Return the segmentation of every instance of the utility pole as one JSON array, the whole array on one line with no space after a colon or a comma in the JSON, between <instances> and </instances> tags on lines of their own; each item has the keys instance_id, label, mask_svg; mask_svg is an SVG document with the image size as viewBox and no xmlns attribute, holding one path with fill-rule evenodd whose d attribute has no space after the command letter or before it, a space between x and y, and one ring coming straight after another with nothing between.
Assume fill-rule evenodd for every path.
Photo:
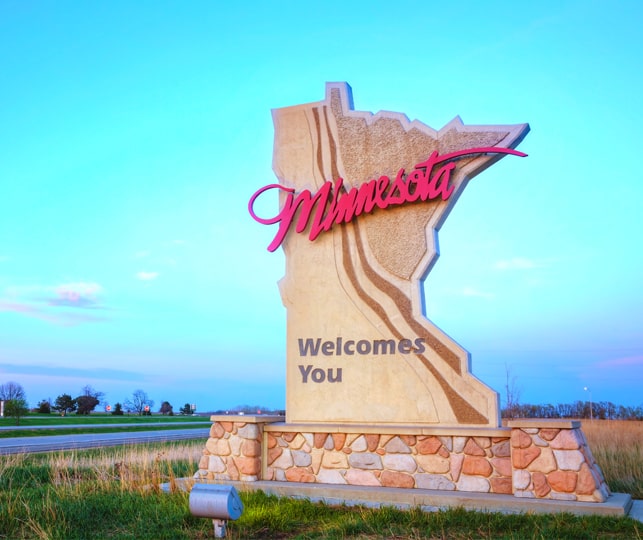
<instances>
[{"instance_id":1,"label":"utility pole","mask_svg":"<svg viewBox=\"0 0 643 540\"><path fill-rule=\"evenodd\" d=\"M589 396L590 412L590 421L593 421L593 413L592 396L591 391L587 386L583 388L585 389L584 390L589 392Z\"/></svg>"}]
</instances>

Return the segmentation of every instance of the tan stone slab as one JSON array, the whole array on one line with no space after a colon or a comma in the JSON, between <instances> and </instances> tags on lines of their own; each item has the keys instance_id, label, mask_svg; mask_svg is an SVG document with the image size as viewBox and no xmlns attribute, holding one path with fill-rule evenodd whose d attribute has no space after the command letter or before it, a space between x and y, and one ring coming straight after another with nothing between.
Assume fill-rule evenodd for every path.
<instances>
[{"instance_id":1,"label":"tan stone slab","mask_svg":"<svg viewBox=\"0 0 643 540\"><path fill-rule=\"evenodd\" d=\"M277 422L265 426L265 432L293 432L316 433L346 433L394 435L425 435L471 437L501 437L510 438L512 429L506 428L446 427L433 427L408 424L356 424L342 423L338 424L332 423L285 423Z\"/></svg>"},{"instance_id":2,"label":"tan stone slab","mask_svg":"<svg viewBox=\"0 0 643 540\"><path fill-rule=\"evenodd\" d=\"M285 416L275 415L241 415L234 414L230 415L211 415L209 419L213 422L226 422L249 423L265 423L282 422L285 420Z\"/></svg>"},{"instance_id":3,"label":"tan stone slab","mask_svg":"<svg viewBox=\"0 0 643 540\"><path fill-rule=\"evenodd\" d=\"M639 519L637 512L641 510L634 506L630 494L614 493L604 503L583 502L543 499L529 499L500 494L474 493L420 489L390 488L382 487L261 481L255 482L208 482L232 485L239 491L253 491L260 490L277 496L308 499L314 502L322 501L330 505L362 505L372 507L392 506L403 509L420 508L425 511L433 511L460 507L470 510L510 514L529 513L543 514L560 513L569 513L577 515L596 515L622 517L628 516L634 507L633 519ZM174 484L187 490L193 485L194 479L185 479ZM164 484L160 489L170 492L169 484Z\"/></svg>"},{"instance_id":4,"label":"tan stone slab","mask_svg":"<svg viewBox=\"0 0 643 540\"><path fill-rule=\"evenodd\" d=\"M580 427L582 423L578 420L560 419L514 419L507 422L508 428L529 428L552 429L575 429Z\"/></svg>"}]
</instances>

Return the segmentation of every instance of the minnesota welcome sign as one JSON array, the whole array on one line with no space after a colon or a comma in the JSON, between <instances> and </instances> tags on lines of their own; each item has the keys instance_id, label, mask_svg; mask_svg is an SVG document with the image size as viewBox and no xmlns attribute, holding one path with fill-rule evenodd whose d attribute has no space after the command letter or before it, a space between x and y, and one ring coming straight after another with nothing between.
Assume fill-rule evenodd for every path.
<instances>
[{"instance_id":1,"label":"minnesota welcome sign","mask_svg":"<svg viewBox=\"0 0 643 540\"><path fill-rule=\"evenodd\" d=\"M526 156L514 149L530 130L527 124L510 125L466 126L458 117L438 131L398 113L354 111L351 88L345 83L327 83L324 101L273 110L275 133L273 166L279 182L262 187L250 198L249 211L256 221L275 228L269 251L282 247L286 258L286 273L279 286L287 314L287 374L286 419L288 423L398 424L489 427L499 425L498 395L470 373L470 359L467 352L427 319L424 312L422 284L437 257L437 232L470 179L500 159ZM281 202L272 215L257 215L255 201L277 190Z\"/></svg>"}]
</instances>

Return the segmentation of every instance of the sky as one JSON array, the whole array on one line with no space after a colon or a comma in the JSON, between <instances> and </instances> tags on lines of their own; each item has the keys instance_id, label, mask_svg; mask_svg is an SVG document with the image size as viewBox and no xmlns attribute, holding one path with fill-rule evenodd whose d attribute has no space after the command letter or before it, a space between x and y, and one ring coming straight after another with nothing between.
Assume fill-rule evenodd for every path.
<instances>
[{"instance_id":1,"label":"sky","mask_svg":"<svg viewBox=\"0 0 643 540\"><path fill-rule=\"evenodd\" d=\"M527 159L504 159L471 181L439 233L440 257L424 284L428 318L470 352L473 374L502 395L509 379L524 403L568 403L588 399L632 406L643 405L643 181L639 162L643 104L643 4L637 1L558 0L538 2L330 1L312 5L291 1L59 1L3 0L0 4L0 384L13 380L24 387L30 406L65 393L77 396L86 384L105 394L105 403L123 402L140 388L159 406L166 399L177 409L189 402L204 412L247 404L279 409L285 406L286 315L276 286L284 271L283 251L267 252L275 230L254 221L247 212L247 201L258 188L277 181L272 169L273 126L270 109L323 100L326 82L347 81L352 87L356 111L399 111L438 130L457 115L466 124L530 123L531 131L519 147Z\"/></svg>"}]
</instances>

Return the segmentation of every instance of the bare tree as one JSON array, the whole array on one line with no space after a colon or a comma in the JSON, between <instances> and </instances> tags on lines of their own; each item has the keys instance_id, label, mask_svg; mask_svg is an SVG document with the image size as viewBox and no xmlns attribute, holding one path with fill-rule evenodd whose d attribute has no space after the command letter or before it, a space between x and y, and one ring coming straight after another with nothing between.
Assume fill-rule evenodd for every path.
<instances>
[{"instance_id":1,"label":"bare tree","mask_svg":"<svg viewBox=\"0 0 643 540\"><path fill-rule=\"evenodd\" d=\"M126 410L134 412L142 416L145 411L147 406L149 411L154 405L154 401L148 398L147 393L141 389L138 389L134 391L131 399L125 400L124 405Z\"/></svg>"},{"instance_id":2,"label":"bare tree","mask_svg":"<svg viewBox=\"0 0 643 540\"><path fill-rule=\"evenodd\" d=\"M20 422L20 418L25 416L28 412L28 406L24 389L20 384L12 381L7 382L7 383L0 385L0 400L4 401L4 411L6 416L14 418L17 426Z\"/></svg>"},{"instance_id":3,"label":"bare tree","mask_svg":"<svg viewBox=\"0 0 643 540\"><path fill-rule=\"evenodd\" d=\"M510 367L505 363L506 381L505 389L506 391L506 404L504 414L505 417L511 419L517 415L519 410L519 403L521 391L516 382L516 377L512 375Z\"/></svg>"},{"instance_id":4,"label":"bare tree","mask_svg":"<svg viewBox=\"0 0 643 540\"><path fill-rule=\"evenodd\" d=\"M1 385L0 386L0 400L8 401L13 400L25 400L25 392L22 386L18 382L10 381Z\"/></svg>"}]
</instances>

